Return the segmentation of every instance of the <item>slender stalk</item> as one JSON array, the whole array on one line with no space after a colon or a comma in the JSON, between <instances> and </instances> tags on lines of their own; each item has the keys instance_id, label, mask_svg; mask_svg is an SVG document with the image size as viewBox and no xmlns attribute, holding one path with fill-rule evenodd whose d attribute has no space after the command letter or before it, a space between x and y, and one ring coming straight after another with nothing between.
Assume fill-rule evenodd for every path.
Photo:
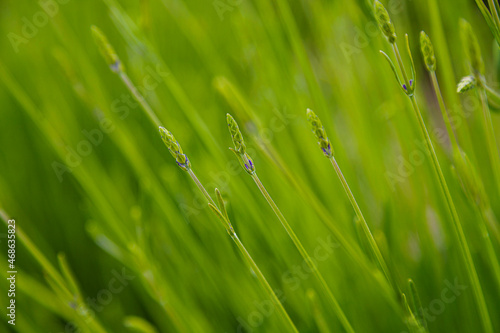
<instances>
[{"instance_id":1,"label":"slender stalk","mask_svg":"<svg viewBox=\"0 0 500 333\"><path fill-rule=\"evenodd\" d=\"M459 150L459 146L454 132L451 126L450 122L441 92L439 86L438 82L437 77L434 71L430 71L433 85L441 110L447 129L452 145ZM478 211L480 214L484 225L489 227L494 234L496 239L500 241L500 234L496 222L491 223L491 219L488 213L489 207L479 207L474 201L473 205ZM491 244L491 240L488 235L487 241ZM484 231L482 230L482 226L480 226L481 230L480 231L484 236ZM480 178L477 180L481 182Z\"/></svg>"},{"instance_id":2,"label":"slender stalk","mask_svg":"<svg viewBox=\"0 0 500 333\"><path fill-rule=\"evenodd\" d=\"M249 266L256 275L265 291L266 291L277 308L280 315L285 323L290 327L291 331L299 333L298 331L279 299L277 297L274 291L261 271L237 235L231 227L232 233L231 231L230 235L233 240ZM187 171L199 189L210 204L217 208L217 206L202 184L191 169ZM225 217L221 212L220 217ZM225 223L230 223L226 219Z\"/></svg>"},{"instance_id":3,"label":"slender stalk","mask_svg":"<svg viewBox=\"0 0 500 333\"><path fill-rule=\"evenodd\" d=\"M451 104L459 117L465 120L466 116L462 107L458 96L456 93L456 79L453 68L453 61L450 55L450 50L448 46L446 33L443 25L438 2L434 0L428 0L427 3L429 9L431 28L433 32L433 39L435 40L434 47L436 50L436 54L439 54L440 64L440 72L444 80L442 82L443 90L448 100L451 100ZM463 126L456 128L456 132L465 151L466 151L473 161L477 162L476 156L475 156L469 128L468 126Z\"/></svg>"},{"instance_id":4,"label":"slender stalk","mask_svg":"<svg viewBox=\"0 0 500 333\"><path fill-rule=\"evenodd\" d=\"M139 103L146 113L155 126L156 128L162 124L158 118L155 113L146 101L144 97L138 90L134 84L130 79L127 73L123 71L119 72L119 76L122 81L126 86L130 92Z\"/></svg>"},{"instance_id":5,"label":"slender stalk","mask_svg":"<svg viewBox=\"0 0 500 333\"><path fill-rule=\"evenodd\" d=\"M500 19L499 14L497 10L497 5L495 2L497 1L489 0L488 0L488 4L490 9L491 15L493 18L497 29L500 29Z\"/></svg>"},{"instance_id":6,"label":"slender stalk","mask_svg":"<svg viewBox=\"0 0 500 333\"><path fill-rule=\"evenodd\" d=\"M464 232L444 176L441 168L431 140L414 95L413 93L406 93L411 102L414 113L420 127L421 133L425 140L429 156L431 157L432 165L440 186L441 192L444 198L453 222L453 226L454 234L460 250L460 254L465 265L466 271L473 290L474 296L485 332L492 333L493 329L479 279L477 274ZM396 43L392 43L392 48L396 57L407 87L409 87L409 83L400 54Z\"/></svg>"},{"instance_id":7,"label":"slender stalk","mask_svg":"<svg viewBox=\"0 0 500 333\"><path fill-rule=\"evenodd\" d=\"M500 292L500 265L497 257L487 229L486 222L487 218L485 214L484 210L480 210L477 206L476 208L476 212L480 218L479 228L481 233L482 238L484 239L486 251L493 273L497 286L497 287Z\"/></svg>"},{"instance_id":8,"label":"slender stalk","mask_svg":"<svg viewBox=\"0 0 500 333\"><path fill-rule=\"evenodd\" d=\"M293 322L286 311L274 292L274 291L259 268L238 237L236 233L232 233L231 237L246 260L250 265L252 270L256 275L264 288L277 308L282 318L290 327L293 332L298 332L298 331Z\"/></svg>"},{"instance_id":9,"label":"slender stalk","mask_svg":"<svg viewBox=\"0 0 500 333\"><path fill-rule=\"evenodd\" d=\"M433 87L438 100L443 119L444 119L445 125L452 144L455 148L458 148L458 144L453 128L452 128L442 94L439 85L437 77L435 71L431 71L430 74Z\"/></svg>"},{"instance_id":10,"label":"slender stalk","mask_svg":"<svg viewBox=\"0 0 500 333\"><path fill-rule=\"evenodd\" d=\"M313 314L316 324L318 331L318 333L329 333L330 331L328 327L327 323L322 313L321 313L319 305L317 296L314 290L310 289L309 291L308 289L307 295L311 304Z\"/></svg>"},{"instance_id":11,"label":"slender stalk","mask_svg":"<svg viewBox=\"0 0 500 333\"><path fill-rule=\"evenodd\" d=\"M295 245L306 263L319 281L324 290L327 294L340 321L347 332L355 332L345 315L332 292L331 291L326 282L300 241L271 197L260 180L256 173L252 173L252 178L263 195L273 210Z\"/></svg>"},{"instance_id":12,"label":"slender stalk","mask_svg":"<svg viewBox=\"0 0 500 333\"><path fill-rule=\"evenodd\" d=\"M393 280L386 263L381 253L365 219L357 202L336 160L333 155L329 158L335 171L342 184L342 185L361 224L362 229L367 240L371 250L379 265L386 278L392 286L395 292L399 295L399 289Z\"/></svg>"},{"instance_id":13,"label":"slender stalk","mask_svg":"<svg viewBox=\"0 0 500 333\"><path fill-rule=\"evenodd\" d=\"M482 106L483 118L484 124L483 122L484 127L487 137L487 144L492 166L493 172L497 187L498 192L500 195L500 156L498 150L493 126L490 112L487 100L486 92L482 86L478 87L478 91Z\"/></svg>"},{"instance_id":14,"label":"slender stalk","mask_svg":"<svg viewBox=\"0 0 500 333\"><path fill-rule=\"evenodd\" d=\"M356 264L373 279L375 279L384 296L394 310L399 311L399 305L394 300L392 288L382 274L373 274L373 267L372 263L351 236L342 231L335 222L333 217L316 194L302 179L294 176L289 167L283 160L279 151L255 133L260 133L264 128L258 125L262 123L248 102L237 88L228 81L223 90L223 94L229 103L232 101L237 100L240 106L234 110L242 109L250 119L256 123L259 130L250 133L258 148L268 160L270 164L275 166L279 172L283 174L286 180L297 192L302 198L306 202L313 208L320 217L321 222L331 231L341 246ZM228 95L229 92L234 95Z\"/></svg>"},{"instance_id":15,"label":"slender stalk","mask_svg":"<svg viewBox=\"0 0 500 333\"><path fill-rule=\"evenodd\" d=\"M192 170L193 169L189 169L188 172L191 177L197 186L204 196L213 206L217 207L216 203L214 201L208 193L202 184Z\"/></svg>"},{"instance_id":16,"label":"slender stalk","mask_svg":"<svg viewBox=\"0 0 500 333\"><path fill-rule=\"evenodd\" d=\"M485 331L489 333L494 331L493 330L482 289L479 280L472 258L463 229L445 179L440 166L432 143L414 95L409 96L414 112L419 124L422 134L425 139L429 154L431 158L434 171L438 179L442 194L444 196L448 210L452 218L455 234L460 249L460 253L465 265L467 274L472 287L474 296L476 301L481 318Z\"/></svg>"},{"instance_id":17,"label":"slender stalk","mask_svg":"<svg viewBox=\"0 0 500 333\"><path fill-rule=\"evenodd\" d=\"M41 132L46 138L57 155L64 161L66 154L60 147L61 138L54 133L58 133L50 124L46 119L39 117L42 113L36 106L26 93L6 70L2 63L0 63L0 75L13 95L21 104L28 115ZM101 177L90 177L84 169L76 168L73 173L76 179L87 193L103 216L103 221L106 221L111 231L113 231L121 243L125 244L129 243L130 235L121 223L112 223L108 221L122 222L112 209L106 197L113 197L113 195L105 195L100 187L93 181ZM163 307L160 300L156 297L155 300Z\"/></svg>"},{"instance_id":18,"label":"slender stalk","mask_svg":"<svg viewBox=\"0 0 500 333\"><path fill-rule=\"evenodd\" d=\"M57 269L50 262L44 255L42 251L35 245L19 226L16 226L16 235L22 242L28 251L42 268L47 275L47 281L53 281L51 287L55 293L60 295L66 302L77 300L79 306L86 311L77 312L76 310L72 313L76 316L74 318L78 321L82 328L86 327L94 332L106 333L107 331L95 316L89 316L85 302L82 302L81 292L75 282L72 274L71 276L72 280L68 279L69 270L64 278ZM0 219L7 225L10 216L0 208Z\"/></svg>"},{"instance_id":19,"label":"slender stalk","mask_svg":"<svg viewBox=\"0 0 500 333\"><path fill-rule=\"evenodd\" d=\"M490 229L493 233L498 243L500 243L500 231L498 227L499 223L494 213L491 208L492 207L488 207L484 209L483 208L482 213L486 222Z\"/></svg>"},{"instance_id":20,"label":"slender stalk","mask_svg":"<svg viewBox=\"0 0 500 333\"><path fill-rule=\"evenodd\" d=\"M398 43L393 43L392 46L393 51L397 59L398 64L403 76L404 82L407 86L408 88L409 86L409 80L405 70L404 64L401 57L397 44Z\"/></svg>"}]
</instances>

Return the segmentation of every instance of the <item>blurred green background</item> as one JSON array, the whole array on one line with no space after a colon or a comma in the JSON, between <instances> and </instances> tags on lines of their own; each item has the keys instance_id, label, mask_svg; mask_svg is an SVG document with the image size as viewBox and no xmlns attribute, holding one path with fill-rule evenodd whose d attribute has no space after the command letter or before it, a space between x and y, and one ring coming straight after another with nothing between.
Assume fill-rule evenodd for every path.
<instances>
[{"instance_id":1,"label":"blurred green background","mask_svg":"<svg viewBox=\"0 0 500 333\"><path fill-rule=\"evenodd\" d=\"M129 75L166 128L174 134L210 194L217 186L223 194L234 228L273 288L281 293L285 309L301 332L342 331L314 277L302 268L303 261L268 205L228 148L232 145L224 117L229 111L239 123L260 178L310 253L330 242L329 252L317 265L357 332L407 332L403 317L392 306L370 273L356 265L339 244L328 225L335 225L356 248L365 251L354 222L355 215L336 175L318 149L305 117L305 108L311 108L322 118L339 163L383 253L402 287L410 277L416 282L423 308L429 308L429 332L479 332L481 326L465 271L453 240L451 224L428 158L418 165L407 167L410 154L422 148L420 133L408 102L396 84L392 72L378 50L390 50L373 17L371 1L163 0L123 1L44 0L38 2L9 0L0 2L0 102L0 205L54 267L60 270L56 254L63 252L80 290L73 303L62 294L42 263L17 239L17 319L15 328L1 320L0 331L37 332L93 332L90 322L97 321L109 332L178 332L280 332L286 330L273 309L266 309L267 296L187 174L178 168L160 138L159 133L117 75L108 68L92 38L90 27L96 24L114 46ZM384 1L395 25L404 61L409 64L402 37L408 33L418 77L416 95L430 131L445 128L418 44L420 30L425 30L435 44L438 78L450 112L465 111L468 116L459 123L469 129L473 141L468 150L486 187L494 214L500 215L500 199L495 187L485 142L480 106L475 94L456 95L456 82L468 73L458 26L459 17L469 20L479 38L490 85L498 89L498 46L473 0ZM486 258L476 216L450 171L451 151L447 136L434 144L465 229L495 330L500 331L500 291ZM468 287L452 301L439 303L444 289L457 282ZM116 293L109 283L125 270L129 278ZM6 263L6 240L2 237L0 259ZM3 278L1 299L3 310L7 284ZM76 304L87 304L92 313L82 313ZM492 113L494 128L500 132L498 114ZM499 255L498 239L492 239Z\"/></svg>"}]
</instances>

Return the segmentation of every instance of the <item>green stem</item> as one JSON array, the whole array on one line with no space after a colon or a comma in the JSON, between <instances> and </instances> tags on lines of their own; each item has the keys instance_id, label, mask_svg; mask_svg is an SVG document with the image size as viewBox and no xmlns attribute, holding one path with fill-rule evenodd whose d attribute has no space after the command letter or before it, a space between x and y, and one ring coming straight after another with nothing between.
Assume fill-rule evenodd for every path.
<instances>
[{"instance_id":1,"label":"green stem","mask_svg":"<svg viewBox=\"0 0 500 333\"><path fill-rule=\"evenodd\" d=\"M236 233L232 233L231 237L244 257L254 273L255 273L265 290L271 298L276 307L277 307L282 318L290 327L293 332L299 333L293 322L284 308L282 304L277 297L274 291L259 268L238 237Z\"/></svg>"},{"instance_id":2,"label":"green stem","mask_svg":"<svg viewBox=\"0 0 500 333\"><path fill-rule=\"evenodd\" d=\"M485 211L475 204L473 205L477 213L481 220L479 224L479 228L481 235L485 241L486 251L491 264L492 269L499 288L500 286L500 267L488 232L486 223L487 219L485 213ZM434 89L437 96L438 100L445 123L447 127L447 130L453 145L458 149L458 144L449 120L444 102L439 87L436 75L434 71L431 72L431 77Z\"/></svg>"},{"instance_id":3,"label":"green stem","mask_svg":"<svg viewBox=\"0 0 500 333\"><path fill-rule=\"evenodd\" d=\"M407 75L405 69L399 50L396 42L395 41L392 45L391 43L393 51L397 59L399 67L401 71L403 76L404 82L408 88L410 87L410 83Z\"/></svg>"},{"instance_id":4,"label":"green stem","mask_svg":"<svg viewBox=\"0 0 500 333\"><path fill-rule=\"evenodd\" d=\"M437 77L435 71L431 71L430 74L432 83L435 93L437 97L440 108L447 130L451 142L453 147L458 149L459 146L449 118L447 110L444 101L439 85Z\"/></svg>"},{"instance_id":5,"label":"green stem","mask_svg":"<svg viewBox=\"0 0 500 333\"><path fill-rule=\"evenodd\" d=\"M500 29L500 19L499 14L497 10L497 4L495 4L496 0L495 1L495 2L492 0L488 0L488 4L490 9L491 15L493 18L497 29Z\"/></svg>"},{"instance_id":6,"label":"green stem","mask_svg":"<svg viewBox=\"0 0 500 333\"><path fill-rule=\"evenodd\" d=\"M490 230L494 235L497 242L500 243L500 231L498 227L499 223L494 213L491 208L491 206L482 209L482 213L487 224L490 229Z\"/></svg>"},{"instance_id":7,"label":"green stem","mask_svg":"<svg viewBox=\"0 0 500 333\"><path fill-rule=\"evenodd\" d=\"M485 215L485 211L480 209L476 205L476 212L480 218L479 226L482 238L484 239L486 251L493 273L494 277L496 281L498 290L500 291L500 265L497 257L490 237L488 231L486 223L487 218Z\"/></svg>"},{"instance_id":8,"label":"green stem","mask_svg":"<svg viewBox=\"0 0 500 333\"><path fill-rule=\"evenodd\" d=\"M486 91L488 99L488 103L489 102L493 101L495 104L499 104L500 98L500 94L484 82L483 81L483 86Z\"/></svg>"},{"instance_id":9,"label":"green stem","mask_svg":"<svg viewBox=\"0 0 500 333\"><path fill-rule=\"evenodd\" d=\"M311 304L313 314L316 324L318 331L318 333L329 333L330 331L328 327L327 323L321 311L320 312L320 307L318 303L318 299L315 292L311 289L307 291L307 295Z\"/></svg>"},{"instance_id":10,"label":"green stem","mask_svg":"<svg viewBox=\"0 0 500 333\"><path fill-rule=\"evenodd\" d=\"M277 297L274 291L261 271L234 231L230 235L232 239L235 243L242 254L250 269L254 272L262 286L267 293L278 310L283 320L290 328L294 332L298 332L298 331L279 299ZM187 171L199 189L210 204L217 208L215 202L208 193L203 185L199 180L191 169ZM222 221L226 224L230 225L230 221ZM224 216L221 212L220 217Z\"/></svg>"},{"instance_id":11,"label":"green stem","mask_svg":"<svg viewBox=\"0 0 500 333\"><path fill-rule=\"evenodd\" d=\"M192 170L193 169L189 169L188 172L188 173L191 177L204 196L208 201L210 203L215 207L217 207L216 203L214 201L208 193L202 184Z\"/></svg>"},{"instance_id":12,"label":"green stem","mask_svg":"<svg viewBox=\"0 0 500 333\"><path fill-rule=\"evenodd\" d=\"M240 107L234 107L235 111L243 110L245 113L244 117L248 117L254 121L259 129L255 132L251 132L251 135L260 150L269 161L273 165L284 175L284 177L303 199L306 202L313 208L320 217L321 221L332 233L341 246L352 259L365 272L376 281L383 293L383 295L395 311L399 311L399 305L393 297L392 288L382 274L373 274L374 267L365 254L349 235L339 228L335 220L315 193L302 179L294 176L289 167L283 160L279 152L275 148L256 134L264 127L258 125L262 123L248 102L237 88L228 81L223 91L228 103L232 103L236 99Z\"/></svg>"},{"instance_id":13,"label":"green stem","mask_svg":"<svg viewBox=\"0 0 500 333\"><path fill-rule=\"evenodd\" d=\"M497 187L498 192L500 195L500 156L498 152L493 125L487 99L486 93L483 87L479 87L478 90L482 106L483 117L484 123L483 122L484 127L487 137L487 144L491 161L493 172Z\"/></svg>"},{"instance_id":14,"label":"green stem","mask_svg":"<svg viewBox=\"0 0 500 333\"><path fill-rule=\"evenodd\" d=\"M443 174L435 151L417 103L414 96L409 96L414 112L419 124L422 134L425 139L428 151L431 158L434 171L438 179L442 194L446 202L448 210L452 218L455 234L460 249L460 253L464 262L469 280L472 286L473 292L478 308L485 331L485 332L492 333L493 330L486 304L482 290L472 258L457 212Z\"/></svg>"},{"instance_id":15,"label":"green stem","mask_svg":"<svg viewBox=\"0 0 500 333\"><path fill-rule=\"evenodd\" d=\"M81 300L81 293L76 283L72 286L75 288L70 288L68 284L70 281L64 278L37 247L18 225L16 227L16 235L22 242L28 251L40 265L45 273L54 281L55 287L60 289L61 295L67 301L72 301L75 297ZM103 328L101 324L95 316L87 316L86 312L80 313L76 311L74 313L78 316L75 318L79 321L83 329L85 325L94 332L106 333L108 331ZM9 219L10 219L7 213L0 209L0 219L7 225ZM53 287L52 289L57 293L57 292Z\"/></svg>"},{"instance_id":16,"label":"green stem","mask_svg":"<svg viewBox=\"0 0 500 333\"><path fill-rule=\"evenodd\" d=\"M141 106L155 126L156 128L162 124L158 118L155 113L142 95L138 90L129 77L126 72L119 72L119 76L122 81L126 86L130 92Z\"/></svg>"},{"instance_id":17,"label":"green stem","mask_svg":"<svg viewBox=\"0 0 500 333\"><path fill-rule=\"evenodd\" d=\"M271 207L288 234L299 251L304 260L319 281L324 290L327 294L339 319L347 332L354 332L354 330L350 324L335 297L331 291L323 277L310 257L300 241L271 197L260 180L256 173L253 173L252 178L263 195Z\"/></svg>"},{"instance_id":18,"label":"green stem","mask_svg":"<svg viewBox=\"0 0 500 333\"><path fill-rule=\"evenodd\" d=\"M399 289L394 282L390 273L388 267L372 234L369 227L353 194L341 170L333 155L330 159L332 165L335 170L337 175L341 182L344 189L357 216L361 223L361 226L365 236L368 241L371 250L387 280L392 286L397 295L399 293Z\"/></svg>"},{"instance_id":19,"label":"green stem","mask_svg":"<svg viewBox=\"0 0 500 333\"><path fill-rule=\"evenodd\" d=\"M453 112L465 123L467 117L463 110L457 93L456 92L456 79L453 68L453 61L451 58L445 29L443 27L439 6L439 1L432 0L428 0L427 3L429 10L431 26L431 30L433 31L433 37L435 52L440 57L438 57L440 72L443 78L442 85L445 96L451 103L453 107ZM464 151L468 154L472 161L477 162L468 126L457 126L456 133Z\"/></svg>"},{"instance_id":20,"label":"green stem","mask_svg":"<svg viewBox=\"0 0 500 333\"><path fill-rule=\"evenodd\" d=\"M40 116L42 113L28 96L11 76L0 62L0 77L4 80L14 97L18 100L40 131L46 138L58 156L64 161L65 154L60 147L61 139L54 133L58 133L50 124L49 122ZM107 221L107 224L116 235L121 243L126 244L131 237L121 224L108 222L109 221L119 221L119 217L115 213L106 199L106 195L101 192L101 188L94 182L94 178L100 177L90 177L85 170L80 168L74 170L75 179L80 183L82 187L87 193L103 216L103 221ZM159 299L154 299L163 307ZM111 194L107 197L113 197Z\"/></svg>"},{"instance_id":21,"label":"green stem","mask_svg":"<svg viewBox=\"0 0 500 333\"><path fill-rule=\"evenodd\" d=\"M485 332L492 333L493 329L484 297L477 273L471 255L463 229L441 168L431 140L417 103L414 94L408 95L410 100L422 134L426 142L428 153L431 158L434 171L438 179L442 194L446 202L448 210L452 218L453 224L454 234L460 250L461 257L464 262L467 274L472 287L474 296ZM403 75L406 76L402 61L396 44L394 42L393 48Z\"/></svg>"}]
</instances>

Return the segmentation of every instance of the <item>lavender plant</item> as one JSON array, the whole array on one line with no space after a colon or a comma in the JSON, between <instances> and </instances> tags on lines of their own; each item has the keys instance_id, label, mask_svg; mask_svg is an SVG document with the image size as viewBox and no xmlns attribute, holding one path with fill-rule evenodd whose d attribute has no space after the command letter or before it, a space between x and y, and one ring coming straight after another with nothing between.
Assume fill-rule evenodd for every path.
<instances>
[{"instance_id":1,"label":"lavender plant","mask_svg":"<svg viewBox=\"0 0 500 333\"><path fill-rule=\"evenodd\" d=\"M386 36L396 58L403 80L400 79L397 71L389 56L382 51L381 52L389 63L399 85L402 90L408 97L410 101L422 135L424 137L436 177L453 223L454 233L458 245L460 249L460 254L468 275L469 280L472 286L475 299L481 318L484 330L487 332L493 332L491 321L481 286L464 232L454 203L436 154L426 126L419 108L414 94L416 82L414 64L409 45L408 35L405 36L407 49L411 62L411 67L412 79L408 77L399 51L397 45L395 30L388 14L384 6L377 0L374 1L374 14L377 19L381 31ZM478 66L481 65L477 56L474 60ZM476 52L475 47L471 51Z\"/></svg>"},{"instance_id":2,"label":"lavender plant","mask_svg":"<svg viewBox=\"0 0 500 333\"><path fill-rule=\"evenodd\" d=\"M279 220L308 266L314 274L327 294L334 311L338 317L344 328L348 332L355 332L345 315L336 298L331 291L323 277L307 252L291 227L273 200L260 180L256 173L255 167L250 157L246 151L246 146L244 142L243 137L238 125L234 119L230 114L227 114L227 122L234 146L234 149L230 148L235 154L241 165L244 169L252 178Z\"/></svg>"},{"instance_id":3,"label":"lavender plant","mask_svg":"<svg viewBox=\"0 0 500 333\"><path fill-rule=\"evenodd\" d=\"M484 185L474 166L467 155L459 144L451 124L447 109L439 87L437 76L435 71L436 63L433 47L429 37L422 30L421 35L421 47L424 60L431 77L434 91L437 97L442 116L444 120L449 138L452 146L456 174L464 193L471 204L473 206L480 211L482 216L488 216L488 224L498 241L500 241L500 234L492 211L490 202L485 190ZM456 90L460 93L473 89L476 85L476 80L474 75L463 77ZM483 235L487 235L485 232L484 219L480 219L484 222L480 226ZM488 247L492 247L489 235L486 240ZM498 266L497 260L492 258L492 266Z\"/></svg>"},{"instance_id":4,"label":"lavender plant","mask_svg":"<svg viewBox=\"0 0 500 333\"><path fill-rule=\"evenodd\" d=\"M356 200L339 166L334 156L330 141L320 119L311 109L307 109L306 113L307 119L311 125L311 129L315 136L318 142L318 144L324 155L328 158L332 165L356 214L357 218L361 223L362 231L368 242L371 251L385 277L390 283L397 294L399 292L393 280L392 275L374 238L366 221Z\"/></svg>"},{"instance_id":5,"label":"lavender plant","mask_svg":"<svg viewBox=\"0 0 500 333\"><path fill-rule=\"evenodd\" d=\"M376 261L377 265L384 275L386 279L392 287L395 295L403 298L403 304L405 304L405 296L393 278L394 274L390 271L367 223L355 198L334 156L330 141L320 119L311 109L307 109L306 114L308 120L311 126L311 129L315 136L322 152L330 161L356 214L357 220L357 224L361 227L362 233L368 245L370 251ZM418 322L409 306L405 306L404 309L408 314L409 319L407 323L411 330L415 326L417 330L425 331L419 320Z\"/></svg>"},{"instance_id":6,"label":"lavender plant","mask_svg":"<svg viewBox=\"0 0 500 333\"><path fill-rule=\"evenodd\" d=\"M483 128L486 134L487 140L487 145L492 169L497 189L497 194L500 194L500 157L494 131L491 115L488 104L488 99L485 87L486 82L484 77L485 67L478 41L470 24L466 21L462 19L460 22L461 33L465 49L466 56L468 60L471 75L466 79L462 79L456 90L461 93L475 87L479 96L481 102L483 119Z\"/></svg>"},{"instance_id":7,"label":"lavender plant","mask_svg":"<svg viewBox=\"0 0 500 333\"><path fill-rule=\"evenodd\" d=\"M248 195L247 183L230 184L231 197L246 197L237 205L242 225L255 235L251 249L234 223L220 191L239 172L258 175L262 193L280 219L301 200L300 216L307 225L300 234L292 220L288 220L310 255L306 238L320 235L313 257L329 254L334 259L317 266L356 332L498 331L500 319L493 315L500 302L499 235L497 217L500 211L494 158L498 152L500 99L495 82L500 54L489 33L482 33L487 22L498 44L500 34L499 1L475 0L485 20L474 15L475 6L465 1L396 2L376 13L389 47L407 47L388 16L399 12L412 32L421 23L431 37L420 35L429 80L418 79L418 88L405 56L406 73L401 72L401 56L387 49L403 95L383 101L391 94L391 79L371 49L376 34L369 9L374 1L264 1L200 1L142 0L132 7L119 0L87 1L83 4L59 1L32 2L6 1L1 29L6 37L0 61L0 91L3 109L0 132L0 217L3 207L16 217L20 277L16 286L16 327L0 321L0 332L14 330L25 333L73 331L92 332L315 332L344 331L329 297L316 280L300 283L305 274L314 275L306 260L295 266L287 242L277 242L268 223L253 223L266 218L261 195ZM440 178L425 141L420 142L420 127L400 111L411 93L421 107L423 102L443 120L450 140L433 143L465 235L459 235ZM165 155L151 144L151 123L156 128L167 120L179 125L178 131L192 140L194 149L187 154L170 134L162 135L178 166L192 178L204 198L187 202L180 181L164 163ZM255 157L248 146L233 146L238 161L228 161L220 144L227 133L216 131L217 116L229 107L241 126L245 122L245 140L255 142ZM300 116L309 104L324 117L319 133L321 154L332 154L337 177L324 178L324 159L302 143L307 134ZM470 17L478 40L475 46L463 38L471 56L481 47L484 70L476 76L469 64L461 81L454 74L466 58L453 28L461 16ZM462 244L466 237L493 327L484 329L485 316ZM111 273L124 267L136 277L122 293L109 290ZM365 232L371 232L394 283L389 281ZM278 177L283 186L264 189L265 178ZM211 156L203 161L203 177L197 173L197 153ZM138 105L147 117L124 117ZM88 296L110 304L97 311ZM363 177L350 177L344 168L363 170ZM329 133L327 119L335 119L338 131ZM438 140L444 139L442 130L427 128ZM293 265L283 273L274 259ZM207 205L219 222L199 210ZM228 243L220 230L220 222L233 240ZM488 133L486 109L490 115L493 135ZM210 226L198 228L200 219L209 218ZM12 241L0 230L0 244ZM254 159L258 154L266 160L266 168ZM380 227L370 223L367 206ZM93 38L98 52L87 52ZM351 204L335 199L345 193ZM2 289L9 288L4 269ZM213 95L212 85L223 98Z\"/></svg>"},{"instance_id":8,"label":"lavender plant","mask_svg":"<svg viewBox=\"0 0 500 333\"><path fill-rule=\"evenodd\" d=\"M163 141L181 169L187 172L195 183L198 188L207 200L210 208L221 222L228 233L238 248L248 266L256 275L261 285L272 301L278 310L286 326L293 332L298 332L294 324L265 277L249 253L246 249L234 230L227 213L223 199L218 189L214 189L219 205L216 204L203 185L196 176L191 167L191 163L174 137L168 130L160 126L159 129Z\"/></svg>"},{"instance_id":9,"label":"lavender plant","mask_svg":"<svg viewBox=\"0 0 500 333\"><path fill-rule=\"evenodd\" d=\"M109 42L107 38L101 30L97 26L92 26L91 29L93 37L100 51L106 62L112 71L119 76L119 77L136 100L141 106L151 121L155 126L159 126L161 123L158 117L134 84L128 75L122 62L118 56L113 46Z\"/></svg>"}]
</instances>

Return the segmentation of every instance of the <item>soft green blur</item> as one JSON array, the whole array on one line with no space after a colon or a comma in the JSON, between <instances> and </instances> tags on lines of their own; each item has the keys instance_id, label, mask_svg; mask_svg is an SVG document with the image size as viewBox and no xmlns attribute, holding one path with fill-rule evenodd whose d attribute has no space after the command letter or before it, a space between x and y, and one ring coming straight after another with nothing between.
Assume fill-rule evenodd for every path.
<instances>
[{"instance_id":1,"label":"soft green blur","mask_svg":"<svg viewBox=\"0 0 500 333\"><path fill-rule=\"evenodd\" d=\"M452 226L410 105L379 49L394 57L372 14L372 1L164 0L44 0L40 2L11 0L0 2L0 113L0 207L32 242L17 238L16 327L0 321L0 331L36 332L283 332L287 329L270 303L269 297L187 173L180 168L161 140L158 124L173 133L197 176L215 200L215 187L222 192L233 227L300 332L339 332L343 329L321 288L257 187L229 149L233 145L225 119L229 112L238 123L260 179L318 267L356 332L407 332L404 312L377 282L381 277L350 203L332 166L319 148L306 117L306 108L312 109L322 121L339 164L397 284L409 299L408 278L414 281L426 314L429 332L479 332L483 329L454 236ZM394 24L404 63L410 65L403 38L408 33L417 75L416 95L467 237L494 329L500 332L500 288L488 259L480 217L452 172L452 148L420 49L420 31L424 29L435 47L437 77L461 145L479 174L491 205L490 216L500 217L500 197L489 158L481 108L475 89L458 96L455 88L461 77L470 75L459 30L459 18L468 19L478 39L486 67L486 82L498 90L499 48L474 1L393 0L383 1ZM160 124L136 101L121 78L109 68L92 36L93 24L105 34L132 81L157 116ZM369 272L358 265L332 234L332 224L371 265ZM0 234L2 313L5 318L6 229L3 223ZM500 143L499 112L491 112L496 139ZM500 240L488 225L494 252L500 257ZM115 279L124 269L130 278L122 284ZM32 254L37 251L49 261L45 263ZM453 293L448 285L467 286Z\"/></svg>"}]
</instances>

